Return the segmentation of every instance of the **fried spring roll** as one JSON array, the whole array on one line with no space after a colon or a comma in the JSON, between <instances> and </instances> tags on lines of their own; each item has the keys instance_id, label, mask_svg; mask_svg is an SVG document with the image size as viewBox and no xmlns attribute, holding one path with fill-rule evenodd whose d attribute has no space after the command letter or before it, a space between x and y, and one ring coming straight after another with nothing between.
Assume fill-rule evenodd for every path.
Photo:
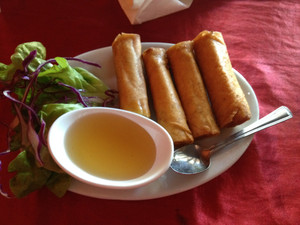
<instances>
[{"instance_id":1,"label":"fried spring roll","mask_svg":"<svg viewBox=\"0 0 300 225\"><path fill-rule=\"evenodd\" d=\"M219 134L220 132L215 120L214 117L201 76L200 72L195 60L193 52L193 41L185 41L176 44L168 49L167 53L173 74L176 86L185 112L189 126L195 139L204 136L210 136Z\"/></svg>"},{"instance_id":2,"label":"fried spring roll","mask_svg":"<svg viewBox=\"0 0 300 225\"><path fill-rule=\"evenodd\" d=\"M172 80L170 72L168 68L168 64L167 59L166 50L162 48L150 48L143 52L143 59L149 82L155 111L158 123L162 125L170 134L174 142L175 147L177 147L192 143L194 140L191 132L188 126L186 121L186 117L184 112L180 101Z\"/></svg>"},{"instance_id":3,"label":"fried spring roll","mask_svg":"<svg viewBox=\"0 0 300 225\"><path fill-rule=\"evenodd\" d=\"M141 46L140 36L137 34L132 34L120 33L115 39L112 44L112 47L115 67L120 101L120 108L140 114L150 118L150 112L147 93L145 80L142 67Z\"/></svg>"},{"instance_id":4,"label":"fried spring roll","mask_svg":"<svg viewBox=\"0 0 300 225\"><path fill-rule=\"evenodd\" d=\"M225 43L221 32L203 31L194 39L194 49L197 61L199 65L212 105L213 110L220 128L227 127L232 127L240 124L250 119L251 115L250 109L244 94L234 73Z\"/></svg>"}]
</instances>

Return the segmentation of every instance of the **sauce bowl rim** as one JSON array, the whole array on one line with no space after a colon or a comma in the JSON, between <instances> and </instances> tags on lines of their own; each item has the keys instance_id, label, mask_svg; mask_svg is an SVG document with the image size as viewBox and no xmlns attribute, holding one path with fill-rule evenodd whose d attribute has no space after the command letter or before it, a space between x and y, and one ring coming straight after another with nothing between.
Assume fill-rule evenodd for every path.
<instances>
[{"instance_id":1,"label":"sauce bowl rim","mask_svg":"<svg viewBox=\"0 0 300 225\"><path fill-rule=\"evenodd\" d=\"M51 126L48 133L48 149L53 159L61 169L72 177L80 181L91 185L96 186L114 189L128 189L140 187L148 184L159 178L168 170L172 160L174 148L173 141L169 133L159 124L153 120L139 114L122 109L106 107L90 107L86 108L78 109L68 112L57 118ZM111 180L93 175L85 171L70 159L64 144L65 137L68 129L77 119L97 113L105 113L119 116L123 119L129 120L137 124L146 130L146 131L152 138L156 147L155 149L156 153L155 160L150 170L141 176L127 180Z\"/></svg>"}]
</instances>

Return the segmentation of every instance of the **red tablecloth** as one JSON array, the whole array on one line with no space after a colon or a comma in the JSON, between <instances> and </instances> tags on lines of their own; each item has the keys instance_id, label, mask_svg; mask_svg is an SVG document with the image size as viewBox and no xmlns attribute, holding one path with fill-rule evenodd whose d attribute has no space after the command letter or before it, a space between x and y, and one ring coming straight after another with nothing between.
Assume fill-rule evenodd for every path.
<instances>
[{"instance_id":1,"label":"red tablecloth","mask_svg":"<svg viewBox=\"0 0 300 225\"><path fill-rule=\"evenodd\" d=\"M168 197L143 201L127 201L94 199L69 192L62 198L58 198L45 189L33 193L22 199L7 199L0 196L0 224L112 224L171 224L300 224L300 154L299 150L300 142L299 98L300 84L300 2L296 0L253 1L235 0L226 1L214 0L195 0L189 9L139 25L131 25L116 0L112 1L100 1L89 0L85 1L67 0L40 1L34 0L1 0L0 5L0 62L10 63L10 56L18 44L34 40L42 42L47 48L48 58L56 56L72 56L94 49L110 45L117 34L121 32L131 32L140 34L143 42L165 42L174 43L185 40L191 39L204 29L222 32L226 42L233 65L248 81L256 93L259 102L260 116L263 116L281 105L285 105L290 108L294 115L293 119L256 134L246 153L228 170L213 180L193 189ZM10 117L10 110L1 102L1 120ZM3 130L1 136L1 148L5 147Z\"/></svg>"}]
</instances>

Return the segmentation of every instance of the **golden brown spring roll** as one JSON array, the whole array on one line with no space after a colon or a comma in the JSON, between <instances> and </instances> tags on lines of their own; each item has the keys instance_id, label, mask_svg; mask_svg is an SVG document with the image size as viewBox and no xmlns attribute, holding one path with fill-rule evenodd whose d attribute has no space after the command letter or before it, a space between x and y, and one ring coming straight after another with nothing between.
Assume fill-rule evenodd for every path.
<instances>
[{"instance_id":1,"label":"golden brown spring roll","mask_svg":"<svg viewBox=\"0 0 300 225\"><path fill-rule=\"evenodd\" d=\"M158 123L162 125L170 134L174 142L175 147L177 147L192 143L194 140L191 132L188 126L186 121L186 117L177 93L172 80L170 72L168 68L168 64L167 59L166 50L162 48L150 48L143 52L143 59L149 82L155 111Z\"/></svg>"},{"instance_id":2,"label":"golden brown spring roll","mask_svg":"<svg viewBox=\"0 0 300 225\"><path fill-rule=\"evenodd\" d=\"M168 49L167 53L173 74L176 86L185 112L189 126L195 139L204 136L209 136L219 134L220 132L213 115L211 107L209 103L207 95L201 76L200 72L195 60L193 52L193 41L185 41L176 44Z\"/></svg>"},{"instance_id":3,"label":"golden brown spring roll","mask_svg":"<svg viewBox=\"0 0 300 225\"><path fill-rule=\"evenodd\" d=\"M137 34L132 34L120 33L115 39L112 44L112 47L118 87L120 102L120 108L140 114L150 118L150 110L149 108L147 92L145 80L142 67L141 46L140 36Z\"/></svg>"},{"instance_id":4,"label":"golden brown spring roll","mask_svg":"<svg viewBox=\"0 0 300 225\"><path fill-rule=\"evenodd\" d=\"M232 127L240 124L250 119L251 115L250 109L244 94L234 73L225 43L222 35L220 32L206 31L202 31L194 40L194 49L196 57L211 101L213 110L220 128L227 127Z\"/></svg>"}]
</instances>

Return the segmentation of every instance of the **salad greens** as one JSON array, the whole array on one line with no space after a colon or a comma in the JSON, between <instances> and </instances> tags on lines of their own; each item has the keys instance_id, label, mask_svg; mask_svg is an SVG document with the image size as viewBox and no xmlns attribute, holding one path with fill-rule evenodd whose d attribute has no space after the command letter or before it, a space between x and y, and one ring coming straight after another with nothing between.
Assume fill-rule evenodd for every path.
<instances>
[{"instance_id":1,"label":"salad greens","mask_svg":"<svg viewBox=\"0 0 300 225\"><path fill-rule=\"evenodd\" d=\"M10 188L13 194L17 197L23 197L40 188L46 186L55 194L60 197L64 195L70 184L71 178L60 169L52 158L48 150L46 138L49 129L52 124L58 117L67 112L85 107L100 106L108 102L113 96L114 92L107 87L103 82L85 69L78 67L72 68L68 62L70 60L75 60L98 66L98 65L74 58L66 58L58 57L46 60L46 48L39 42L30 42L18 45L15 52L11 57L11 64L7 65L0 62L0 83L3 88L1 98L5 97L11 100L12 104L12 109L15 114L15 118L9 126L9 151L20 151L15 159L11 161L8 167L8 172L15 172L15 176L10 181Z\"/></svg>"},{"instance_id":2,"label":"salad greens","mask_svg":"<svg viewBox=\"0 0 300 225\"><path fill-rule=\"evenodd\" d=\"M2 63L0 63L0 80L5 81L10 81L18 69L22 70L23 68L23 64L24 60L32 51L36 51L36 56L31 62L28 66L28 72L33 72L39 65L45 61L46 55L46 48L39 42L31 42L27 43L21 44L16 47L15 52L11 57L11 62L13 62L9 65L6 65Z\"/></svg>"}]
</instances>

